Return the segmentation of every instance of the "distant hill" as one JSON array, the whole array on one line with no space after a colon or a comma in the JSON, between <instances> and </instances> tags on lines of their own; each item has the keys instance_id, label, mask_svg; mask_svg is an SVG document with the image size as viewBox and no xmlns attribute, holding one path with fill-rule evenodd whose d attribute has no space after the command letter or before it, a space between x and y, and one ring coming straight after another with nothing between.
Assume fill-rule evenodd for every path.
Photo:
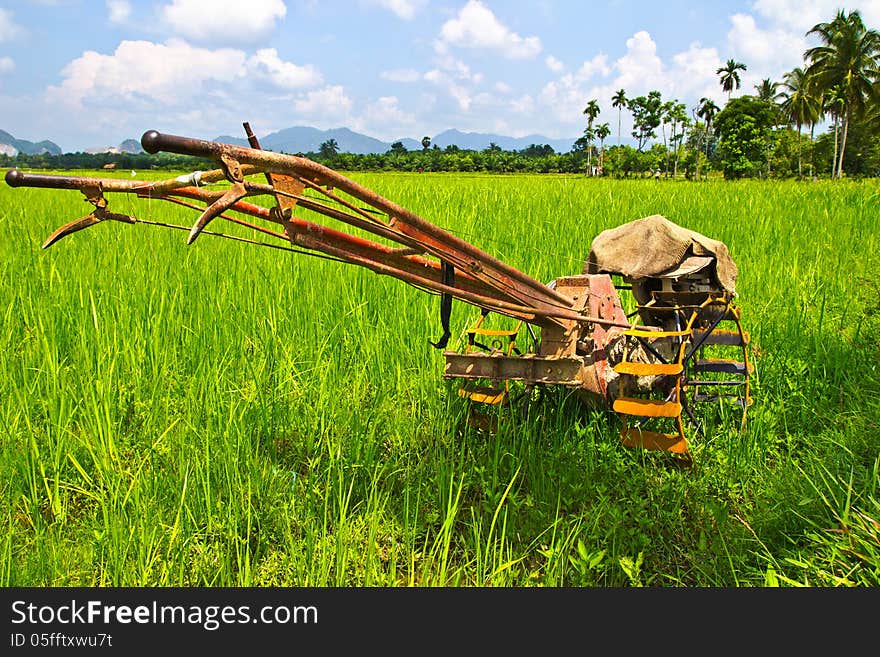
<instances>
[{"instance_id":1,"label":"distant hill","mask_svg":"<svg viewBox=\"0 0 880 657\"><path fill-rule=\"evenodd\" d=\"M322 143L330 139L335 139L341 152L358 154L383 153L390 149L390 144L368 136L353 131L347 128L340 128L325 130L302 126L288 128L263 136L258 135L261 147L269 150L294 154L318 151ZM215 141L237 145L247 146L248 142L244 138L225 136L216 137Z\"/></svg>"},{"instance_id":2,"label":"distant hill","mask_svg":"<svg viewBox=\"0 0 880 657\"><path fill-rule=\"evenodd\" d=\"M86 149L85 153L92 154L108 153L115 154L120 154L124 153L129 154L139 154L144 152L139 141L134 139L126 139L117 146L101 147Z\"/></svg>"},{"instance_id":3,"label":"distant hill","mask_svg":"<svg viewBox=\"0 0 880 657\"><path fill-rule=\"evenodd\" d=\"M62 149L51 141L46 140L35 143L25 140L17 139L12 135L0 129L0 152L13 156L22 153L30 155L35 155L45 153L53 155L62 155Z\"/></svg>"},{"instance_id":4,"label":"distant hill","mask_svg":"<svg viewBox=\"0 0 880 657\"><path fill-rule=\"evenodd\" d=\"M344 128L321 130L315 128L301 126L284 129L264 136L258 135L261 147L277 152L296 153L317 152L322 143L330 139L335 139L341 152L359 154L384 153L390 150L392 142L387 142ZM504 150L522 150L533 144L541 145L548 144L558 153L568 153L576 139L551 139L538 134L517 138L485 133L470 133L449 129L431 138L431 145L436 145L443 149L452 144L466 150L482 150L494 143ZM248 146L246 138L221 135L214 139L219 142L242 146ZM421 139L403 138L399 140L409 150L422 150Z\"/></svg>"}]
</instances>

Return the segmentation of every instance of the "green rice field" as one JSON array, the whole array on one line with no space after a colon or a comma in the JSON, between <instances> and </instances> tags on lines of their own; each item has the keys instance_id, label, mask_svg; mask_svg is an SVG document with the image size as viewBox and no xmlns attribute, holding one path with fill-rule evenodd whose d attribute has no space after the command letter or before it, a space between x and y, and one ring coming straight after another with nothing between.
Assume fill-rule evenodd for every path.
<instances>
[{"instance_id":1,"label":"green rice field","mask_svg":"<svg viewBox=\"0 0 880 657\"><path fill-rule=\"evenodd\" d=\"M186 232L109 222L65 238L45 252L39 245L57 226L89 212L80 193L0 187L0 568L2 586L640 586L667 587L880 586L880 187L877 181L618 181L567 176L363 173L352 178L542 281L581 272L593 237L603 230L653 213L726 243L739 269L737 292L756 367L748 428L720 423L692 442L693 468L678 467L671 455L621 447L616 415L585 406L565 390L549 390L526 417L511 411L492 433L470 426L455 384L443 380L443 354L428 344L440 336L437 297L362 268L206 236L187 247ZM110 209L188 227L196 215L177 206L114 194ZM452 318L456 333L478 317L477 309L456 301Z\"/></svg>"}]
</instances>

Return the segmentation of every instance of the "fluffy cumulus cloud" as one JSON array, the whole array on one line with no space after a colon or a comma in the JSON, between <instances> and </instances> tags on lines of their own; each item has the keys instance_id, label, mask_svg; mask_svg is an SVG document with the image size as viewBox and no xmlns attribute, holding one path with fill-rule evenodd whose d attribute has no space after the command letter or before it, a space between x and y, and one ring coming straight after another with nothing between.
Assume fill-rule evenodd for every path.
<instances>
[{"instance_id":1,"label":"fluffy cumulus cloud","mask_svg":"<svg viewBox=\"0 0 880 657\"><path fill-rule=\"evenodd\" d=\"M197 42L206 43L248 44L257 43L273 30L277 22L285 17L287 10L284 0L217 0L207 3L202 0L173 0L170 4L164 6L161 11L165 21L177 34Z\"/></svg>"},{"instance_id":2,"label":"fluffy cumulus cloud","mask_svg":"<svg viewBox=\"0 0 880 657\"><path fill-rule=\"evenodd\" d=\"M426 4L426 0L372 0L378 5L394 13L400 18L404 20L412 20L415 16L418 10Z\"/></svg>"},{"instance_id":3,"label":"fluffy cumulus cloud","mask_svg":"<svg viewBox=\"0 0 880 657\"><path fill-rule=\"evenodd\" d=\"M788 27L773 27L763 28L758 26L753 16L745 14L736 14L730 17L732 27L728 35L729 48L737 60L745 62L752 74L745 74L746 79L765 77L778 77L785 71L802 64L804 51L808 48L807 40L802 34L793 32Z\"/></svg>"},{"instance_id":4,"label":"fluffy cumulus cloud","mask_svg":"<svg viewBox=\"0 0 880 657\"><path fill-rule=\"evenodd\" d=\"M58 122L63 115L65 125L81 139L105 139L107 132L125 138L153 127L157 116L162 118L162 130L212 138L247 120L264 127L287 127L298 120L330 128L350 121L353 102L342 85L324 85L323 76L313 65L285 61L275 49L267 48L250 53L238 48L211 49L193 45L177 37L162 43L143 41L122 41L114 51L106 54L87 50L61 70L61 83L48 87L38 102Z\"/></svg>"},{"instance_id":5,"label":"fluffy cumulus cloud","mask_svg":"<svg viewBox=\"0 0 880 657\"><path fill-rule=\"evenodd\" d=\"M0 57L0 75L6 74L12 72L15 68L13 60L9 56Z\"/></svg>"},{"instance_id":6,"label":"fluffy cumulus cloud","mask_svg":"<svg viewBox=\"0 0 880 657\"><path fill-rule=\"evenodd\" d=\"M564 64L559 60L552 55L548 55L545 60L546 67L552 71L556 73L561 72L564 68Z\"/></svg>"},{"instance_id":7,"label":"fluffy cumulus cloud","mask_svg":"<svg viewBox=\"0 0 880 657\"><path fill-rule=\"evenodd\" d=\"M350 114L353 105L352 101L347 95L343 87L339 85L333 85L312 91L293 101L293 107L301 117L315 121L327 126L332 122L346 119Z\"/></svg>"},{"instance_id":8,"label":"fluffy cumulus cloud","mask_svg":"<svg viewBox=\"0 0 880 657\"><path fill-rule=\"evenodd\" d=\"M131 3L127 0L106 0L109 20L113 23L124 23L130 17L132 10Z\"/></svg>"},{"instance_id":9,"label":"fluffy cumulus cloud","mask_svg":"<svg viewBox=\"0 0 880 657\"><path fill-rule=\"evenodd\" d=\"M788 29L801 36L814 25L831 20L842 6L838 0L755 0L752 6L755 13L777 25ZM858 10L869 27L875 29L880 29L880 3L875 0L856 0L846 4L846 11Z\"/></svg>"},{"instance_id":10,"label":"fluffy cumulus cloud","mask_svg":"<svg viewBox=\"0 0 880 657\"><path fill-rule=\"evenodd\" d=\"M247 69L252 71L257 75L269 80L272 84L280 89L291 90L314 86L322 82L322 75L311 65L301 66L291 62L283 61L274 48L259 50L247 60Z\"/></svg>"},{"instance_id":11,"label":"fluffy cumulus cloud","mask_svg":"<svg viewBox=\"0 0 880 657\"><path fill-rule=\"evenodd\" d=\"M24 34L23 28L16 23L12 13L6 9L0 8L0 43L10 41Z\"/></svg>"},{"instance_id":12,"label":"fluffy cumulus cloud","mask_svg":"<svg viewBox=\"0 0 880 657\"><path fill-rule=\"evenodd\" d=\"M435 49L441 53L446 53L450 47L491 50L511 59L532 59L541 52L542 46L539 38L535 36L523 37L503 24L487 6L478 0L469 0L454 18L450 19L442 26L439 37L435 42Z\"/></svg>"},{"instance_id":13,"label":"fluffy cumulus cloud","mask_svg":"<svg viewBox=\"0 0 880 657\"><path fill-rule=\"evenodd\" d=\"M47 94L50 100L69 106L80 106L91 103L133 103L144 106L183 107L199 100L207 101L252 90L252 85L259 81L276 93L296 93L319 85L323 81L320 72L311 65L301 65L281 59L275 49L262 49L249 56L241 49L225 48L213 50L191 45L180 39L172 39L164 43L144 41L122 41L111 55L88 50L62 70L63 79L60 85L49 87Z\"/></svg>"},{"instance_id":14,"label":"fluffy cumulus cloud","mask_svg":"<svg viewBox=\"0 0 880 657\"><path fill-rule=\"evenodd\" d=\"M535 116L548 117L565 130L581 127L583 123L582 110L590 99L597 99L603 112L598 122L610 121L613 116L611 98L619 88L625 89L628 97L642 96L655 89L661 90L665 99L674 99L693 105L698 97L707 96L720 100L722 95L715 72L722 62L716 49L703 47L698 43L691 44L688 49L675 54L665 63L658 54L656 42L647 31L639 31L626 40L626 52L612 63L605 54L600 54L582 63L575 73L567 73L547 83L535 98L524 96L511 104L514 111Z\"/></svg>"},{"instance_id":15,"label":"fluffy cumulus cloud","mask_svg":"<svg viewBox=\"0 0 880 657\"><path fill-rule=\"evenodd\" d=\"M436 67L423 74L422 79L442 91L453 100L458 111L467 112L471 110L475 100L479 95L478 87L483 81L483 75L472 71L466 63L448 54L441 54L435 59Z\"/></svg>"},{"instance_id":16,"label":"fluffy cumulus cloud","mask_svg":"<svg viewBox=\"0 0 880 657\"><path fill-rule=\"evenodd\" d=\"M142 104L178 105L189 101L203 93L213 83L229 83L244 76L247 57L243 51L234 49L209 50L192 46L177 38L161 44L144 41L122 41L111 56L88 50L67 65L62 71L63 80L60 85L49 87L47 93L50 100L66 105L81 106L89 99L98 105L106 100Z\"/></svg>"},{"instance_id":17,"label":"fluffy cumulus cloud","mask_svg":"<svg viewBox=\"0 0 880 657\"><path fill-rule=\"evenodd\" d=\"M398 98L394 96L383 96L367 105L360 116L354 119L352 125L353 129L388 140L397 139L416 126L417 122L414 115L405 111L400 107Z\"/></svg>"}]
</instances>

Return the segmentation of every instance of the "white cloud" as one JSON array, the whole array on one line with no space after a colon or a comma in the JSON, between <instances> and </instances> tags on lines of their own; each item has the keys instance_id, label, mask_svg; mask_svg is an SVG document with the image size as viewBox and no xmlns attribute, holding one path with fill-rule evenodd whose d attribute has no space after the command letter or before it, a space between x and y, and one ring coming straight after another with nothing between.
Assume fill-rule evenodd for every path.
<instances>
[{"instance_id":1,"label":"white cloud","mask_svg":"<svg viewBox=\"0 0 880 657\"><path fill-rule=\"evenodd\" d=\"M750 73L745 75L745 79L760 78L762 73L767 73L762 77L777 77L787 70L802 64L804 52L808 46L806 39L786 28L775 28L765 29L759 28L751 15L735 14L730 18L732 26L728 36L728 43L736 59L746 64Z\"/></svg>"},{"instance_id":2,"label":"white cloud","mask_svg":"<svg viewBox=\"0 0 880 657\"><path fill-rule=\"evenodd\" d=\"M501 23L490 9L479 0L469 0L467 4L459 11L455 18L449 20L442 26L439 37L435 43L435 49L440 53L445 53L450 46L463 48L491 50L511 59L533 59L542 49L540 40L537 36L522 37Z\"/></svg>"},{"instance_id":3,"label":"white cloud","mask_svg":"<svg viewBox=\"0 0 880 657\"><path fill-rule=\"evenodd\" d=\"M720 104L724 96L719 83L719 79L716 72L724 63L716 49L703 47L698 43L694 43L689 46L688 50L675 54L672 59L673 65L670 71L670 83L675 92L684 101L706 97L713 99Z\"/></svg>"},{"instance_id":4,"label":"white cloud","mask_svg":"<svg viewBox=\"0 0 880 657\"><path fill-rule=\"evenodd\" d=\"M276 86L282 89L295 89L317 85L322 81L321 74L311 65L302 66L281 60L274 48L260 49L247 60L248 69L252 70L257 74L267 79Z\"/></svg>"},{"instance_id":5,"label":"white cloud","mask_svg":"<svg viewBox=\"0 0 880 657\"><path fill-rule=\"evenodd\" d=\"M609 75L612 71L607 61L607 56L603 54L598 54L591 59L584 62L581 66L576 75L579 80L588 80L596 75L605 76Z\"/></svg>"},{"instance_id":6,"label":"white cloud","mask_svg":"<svg viewBox=\"0 0 880 657\"><path fill-rule=\"evenodd\" d=\"M464 62L448 54L439 56L435 60L438 68L444 71L456 79L469 81L475 83L480 83L483 78L482 74L472 72L471 68Z\"/></svg>"},{"instance_id":7,"label":"white cloud","mask_svg":"<svg viewBox=\"0 0 880 657\"><path fill-rule=\"evenodd\" d=\"M512 90L510 85L502 81L498 81L492 86L498 93L505 94L509 94Z\"/></svg>"},{"instance_id":8,"label":"white cloud","mask_svg":"<svg viewBox=\"0 0 880 657\"><path fill-rule=\"evenodd\" d=\"M127 0L106 0L110 23L122 23L126 21L131 14L132 8L130 2Z\"/></svg>"},{"instance_id":9,"label":"white cloud","mask_svg":"<svg viewBox=\"0 0 880 657\"><path fill-rule=\"evenodd\" d=\"M618 89L624 88L629 98L646 94L652 90L660 90L665 100L675 99L692 105L698 97L707 96L719 101L724 97L715 72L722 63L716 49L703 47L698 43L691 44L688 49L674 54L667 63L658 56L656 43L647 31L639 31L626 41L627 51L611 64L606 55L600 54L584 62L575 73L568 73L546 84L534 100L529 97L518 100L512 109L546 123L550 120L567 132L584 126L583 108L590 99L597 99L602 110L599 122L615 122L617 111L612 108L611 99Z\"/></svg>"},{"instance_id":10,"label":"white cloud","mask_svg":"<svg viewBox=\"0 0 880 657\"><path fill-rule=\"evenodd\" d=\"M564 67L563 63L552 55L548 55L545 60L546 65L552 72L558 73L562 71Z\"/></svg>"},{"instance_id":11,"label":"white cloud","mask_svg":"<svg viewBox=\"0 0 880 657\"><path fill-rule=\"evenodd\" d=\"M510 104L511 109L516 113L523 114L531 114L534 112L536 105L534 98L530 95L527 94L511 101Z\"/></svg>"},{"instance_id":12,"label":"white cloud","mask_svg":"<svg viewBox=\"0 0 880 657\"><path fill-rule=\"evenodd\" d=\"M438 69L433 69L424 74L423 79L445 90L456 102L460 111L469 111L472 100L469 90L462 85L458 83L448 74Z\"/></svg>"},{"instance_id":13,"label":"white cloud","mask_svg":"<svg viewBox=\"0 0 880 657\"><path fill-rule=\"evenodd\" d=\"M220 42L234 44L244 44L257 43L273 30L277 21L284 18L288 10L283 0L216 0L207 3L203 0L172 0L171 4L165 5L161 11L166 22L179 34L195 41L206 43Z\"/></svg>"},{"instance_id":14,"label":"white cloud","mask_svg":"<svg viewBox=\"0 0 880 657\"><path fill-rule=\"evenodd\" d=\"M657 53L657 46L648 32L640 31L626 41L627 50L626 54L616 61L616 65L619 75L616 82L623 88L641 93L646 87L657 88L663 77L663 64Z\"/></svg>"},{"instance_id":15,"label":"white cloud","mask_svg":"<svg viewBox=\"0 0 880 657\"><path fill-rule=\"evenodd\" d=\"M338 84L309 92L303 97L298 99L293 102L294 109L303 116L326 124L330 121L340 120L348 116L353 104L350 98L346 95L343 87Z\"/></svg>"},{"instance_id":16,"label":"white cloud","mask_svg":"<svg viewBox=\"0 0 880 657\"><path fill-rule=\"evenodd\" d=\"M50 100L66 105L80 106L86 98L98 103L109 100L143 103L153 100L163 104L180 105L199 96L211 82L228 83L245 75L245 52L233 49L210 50L194 47L178 39L172 39L162 45L146 41L122 41L111 56L92 51L86 51L62 70L63 80L59 86L50 86L46 92Z\"/></svg>"},{"instance_id":17,"label":"white cloud","mask_svg":"<svg viewBox=\"0 0 880 657\"><path fill-rule=\"evenodd\" d=\"M842 8L839 0L755 0L752 5L754 11L782 28L796 32L800 37L808 30L818 23L832 20L838 10ZM848 1L846 11L859 10L867 26L873 29L880 27L880 3L875 0Z\"/></svg>"},{"instance_id":18,"label":"white cloud","mask_svg":"<svg viewBox=\"0 0 880 657\"><path fill-rule=\"evenodd\" d=\"M416 125L416 118L413 114L403 111L399 106L399 99L394 96L383 96L366 106L361 116L353 121L352 126L355 130L364 131L374 136L385 139L397 139L401 137L404 130L408 130Z\"/></svg>"},{"instance_id":19,"label":"white cloud","mask_svg":"<svg viewBox=\"0 0 880 657\"><path fill-rule=\"evenodd\" d=\"M0 43L10 41L24 33L24 29L13 21L13 13L5 9L0 8Z\"/></svg>"},{"instance_id":20,"label":"white cloud","mask_svg":"<svg viewBox=\"0 0 880 657\"><path fill-rule=\"evenodd\" d=\"M426 4L426 0L372 0L377 4L382 7L391 11L400 18L406 20L412 20L418 10Z\"/></svg>"},{"instance_id":21,"label":"white cloud","mask_svg":"<svg viewBox=\"0 0 880 657\"><path fill-rule=\"evenodd\" d=\"M0 58L0 75L7 74L13 71L15 67L14 62L10 57L5 56Z\"/></svg>"},{"instance_id":22,"label":"white cloud","mask_svg":"<svg viewBox=\"0 0 880 657\"><path fill-rule=\"evenodd\" d=\"M190 109L194 103L215 103L235 96L237 91L251 91L256 80L267 82L275 89L286 92L316 85L321 82L321 74L311 65L302 66L282 60L274 49L261 49L249 58L243 50L226 48L213 50L193 46L179 39L172 39L162 44L145 41L122 41L112 54L101 54L94 51L86 51L62 70L62 84L47 88L47 100L66 106L81 107L85 105L128 107L162 107Z\"/></svg>"},{"instance_id":23,"label":"white cloud","mask_svg":"<svg viewBox=\"0 0 880 657\"><path fill-rule=\"evenodd\" d=\"M423 75L423 79L444 91L454 102L458 110L465 113L470 112L475 105L485 105L490 97L484 92L480 92L476 89L484 82L483 73L473 72L467 64L448 53L440 53L435 59L436 67Z\"/></svg>"},{"instance_id":24,"label":"white cloud","mask_svg":"<svg viewBox=\"0 0 880 657\"><path fill-rule=\"evenodd\" d=\"M412 69L394 69L392 70L383 71L379 74L381 78L390 81L408 83L417 81L421 78L421 74L417 71Z\"/></svg>"}]
</instances>

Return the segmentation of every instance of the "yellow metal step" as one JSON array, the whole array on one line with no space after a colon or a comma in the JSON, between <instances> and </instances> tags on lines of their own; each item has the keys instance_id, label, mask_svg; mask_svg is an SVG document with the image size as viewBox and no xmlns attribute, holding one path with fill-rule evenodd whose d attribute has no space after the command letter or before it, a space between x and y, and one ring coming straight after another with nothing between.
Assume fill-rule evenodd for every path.
<instances>
[{"instance_id":1,"label":"yellow metal step","mask_svg":"<svg viewBox=\"0 0 880 657\"><path fill-rule=\"evenodd\" d=\"M500 404L505 401L507 394L505 390L496 388L475 386L469 388L463 387L459 388L458 393L460 397L466 398L478 403L493 404Z\"/></svg>"},{"instance_id":2,"label":"yellow metal step","mask_svg":"<svg viewBox=\"0 0 880 657\"><path fill-rule=\"evenodd\" d=\"M676 434L668 434L642 430L637 428L629 428L621 431L621 443L627 447L640 448L670 452L678 454L685 454L688 452L687 443L684 436Z\"/></svg>"},{"instance_id":3,"label":"yellow metal step","mask_svg":"<svg viewBox=\"0 0 880 657\"><path fill-rule=\"evenodd\" d=\"M660 363L644 363L623 361L614 366L614 371L619 374L638 376L663 375L677 375L681 373L683 368L681 364L675 363L666 364Z\"/></svg>"},{"instance_id":4,"label":"yellow metal step","mask_svg":"<svg viewBox=\"0 0 880 657\"><path fill-rule=\"evenodd\" d=\"M681 404L678 402L669 402L662 400L631 398L627 397L618 397L613 404L613 410L618 413L629 415L644 417L670 417L674 418L681 416Z\"/></svg>"}]
</instances>

